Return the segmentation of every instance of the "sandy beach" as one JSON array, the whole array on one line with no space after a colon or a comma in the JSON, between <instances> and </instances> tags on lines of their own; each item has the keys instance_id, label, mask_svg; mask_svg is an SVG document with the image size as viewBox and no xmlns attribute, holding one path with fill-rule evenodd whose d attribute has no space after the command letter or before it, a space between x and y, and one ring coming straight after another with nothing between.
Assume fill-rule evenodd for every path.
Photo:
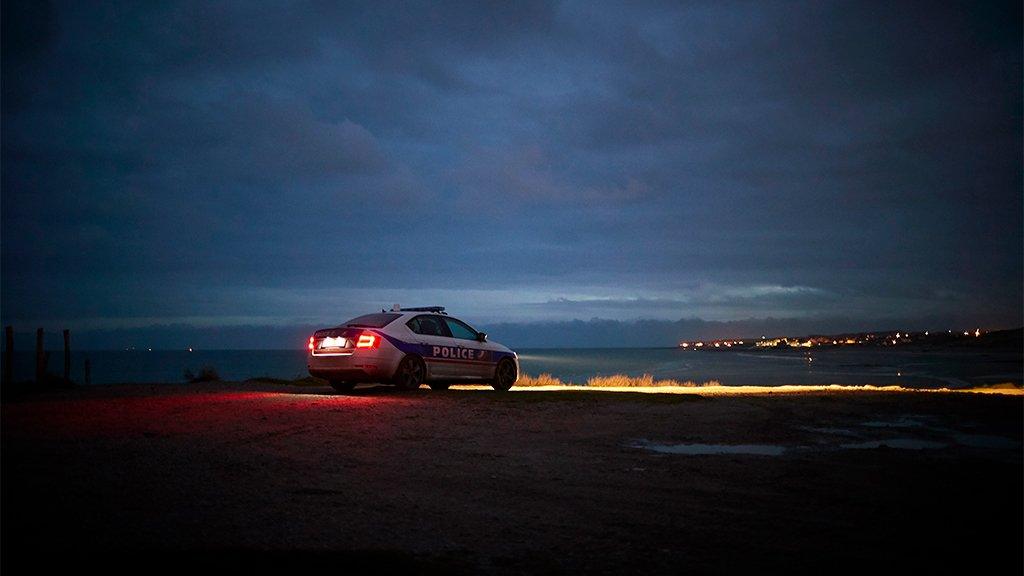
<instances>
[{"instance_id":1,"label":"sandy beach","mask_svg":"<svg viewBox=\"0 0 1024 576\"><path fill-rule=\"evenodd\" d=\"M500 394L478 389L404 393L369 387L347 397L325 388L248 383L97 386L10 399L2 407L4 569L29 561L39 569L69 558L113 572L136 571L141 561L157 570L223 565L252 571L305 568L355 572L394 569L412 573L630 572L796 572L878 570L903 566L922 572L972 566L983 549L988 573L1020 573L1022 552L1022 398L1018 396L930 393L814 391L774 394L719 395L540 390Z\"/></svg>"}]
</instances>

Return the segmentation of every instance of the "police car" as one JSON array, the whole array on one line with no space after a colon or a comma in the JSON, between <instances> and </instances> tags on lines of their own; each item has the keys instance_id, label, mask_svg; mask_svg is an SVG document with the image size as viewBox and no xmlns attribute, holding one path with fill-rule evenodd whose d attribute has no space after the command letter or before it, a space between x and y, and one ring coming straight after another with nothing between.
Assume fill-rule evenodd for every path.
<instances>
[{"instance_id":1,"label":"police car","mask_svg":"<svg viewBox=\"0 0 1024 576\"><path fill-rule=\"evenodd\" d=\"M413 390L425 383L435 390L442 390L457 382L484 381L490 383L495 390L506 391L518 380L519 366L517 354L501 344L488 341L486 334L477 331L464 322L447 315L443 306L402 308L397 305L388 312L373 313L354 318L335 328L317 330L308 340L307 368L312 376L326 379L338 391L350 391L357 383L366 382L392 383L402 390Z\"/></svg>"}]
</instances>

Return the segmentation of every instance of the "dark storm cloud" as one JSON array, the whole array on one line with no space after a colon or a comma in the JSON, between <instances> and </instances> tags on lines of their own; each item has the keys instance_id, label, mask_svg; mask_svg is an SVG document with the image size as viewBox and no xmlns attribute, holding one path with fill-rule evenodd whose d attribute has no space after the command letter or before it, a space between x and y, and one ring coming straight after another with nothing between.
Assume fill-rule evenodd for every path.
<instances>
[{"instance_id":1,"label":"dark storm cloud","mask_svg":"<svg viewBox=\"0 0 1024 576\"><path fill-rule=\"evenodd\" d=\"M4 3L3 7L3 314L6 321L118 327L187 322L205 325L314 323L391 303L441 300L481 322L515 322L557 318L847 318L868 323L889 318L958 318L971 324L1015 325L1021 323L1021 13L1015 3L648 3L624 5L565 2L279 3Z\"/></svg>"}]
</instances>

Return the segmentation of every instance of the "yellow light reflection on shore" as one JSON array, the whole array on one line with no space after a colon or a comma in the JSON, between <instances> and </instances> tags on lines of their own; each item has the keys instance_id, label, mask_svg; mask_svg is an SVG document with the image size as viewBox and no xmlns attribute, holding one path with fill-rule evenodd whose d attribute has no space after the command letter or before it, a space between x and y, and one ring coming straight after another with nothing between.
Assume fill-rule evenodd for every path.
<instances>
[{"instance_id":1,"label":"yellow light reflection on shore","mask_svg":"<svg viewBox=\"0 0 1024 576\"><path fill-rule=\"evenodd\" d=\"M832 392L841 393L909 393L932 394L988 394L1014 396L1024 396L1024 389L1015 387L987 387L956 389L949 388L921 389L896 386L846 385L827 385L738 386L711 385L705 386L600 387L594 386L563 385L513 387L509 392L526 392L585 391L663 394L718 395L777 395ZM479 385L455 385L452 389L475 390L491 390L491 386Z\"/></svg>"}]
</instances>

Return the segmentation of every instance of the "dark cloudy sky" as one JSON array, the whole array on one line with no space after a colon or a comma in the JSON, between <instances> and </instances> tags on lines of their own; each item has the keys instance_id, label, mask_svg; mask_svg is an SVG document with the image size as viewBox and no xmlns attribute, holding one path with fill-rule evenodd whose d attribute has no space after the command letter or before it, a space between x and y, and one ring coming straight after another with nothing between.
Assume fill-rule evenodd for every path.
<instances>
[{"instance_id":1,"label":"dark cloudy sky","mask_svg":"<svg viewBox=\"0 0 1024 576\"><path fill-rule=\"evenodd\" d=\"M2 19L2 311L4 323L87 329L135 328L165 323L200 327L327 324L389 304L443 304L478 324L580 319L855 319L861 327L895 318L1000 326L1022 324L1021 2L719 2L605 4L596 2L414 3L252 2L6 3Z\"/></svg>"}]
</instances>

